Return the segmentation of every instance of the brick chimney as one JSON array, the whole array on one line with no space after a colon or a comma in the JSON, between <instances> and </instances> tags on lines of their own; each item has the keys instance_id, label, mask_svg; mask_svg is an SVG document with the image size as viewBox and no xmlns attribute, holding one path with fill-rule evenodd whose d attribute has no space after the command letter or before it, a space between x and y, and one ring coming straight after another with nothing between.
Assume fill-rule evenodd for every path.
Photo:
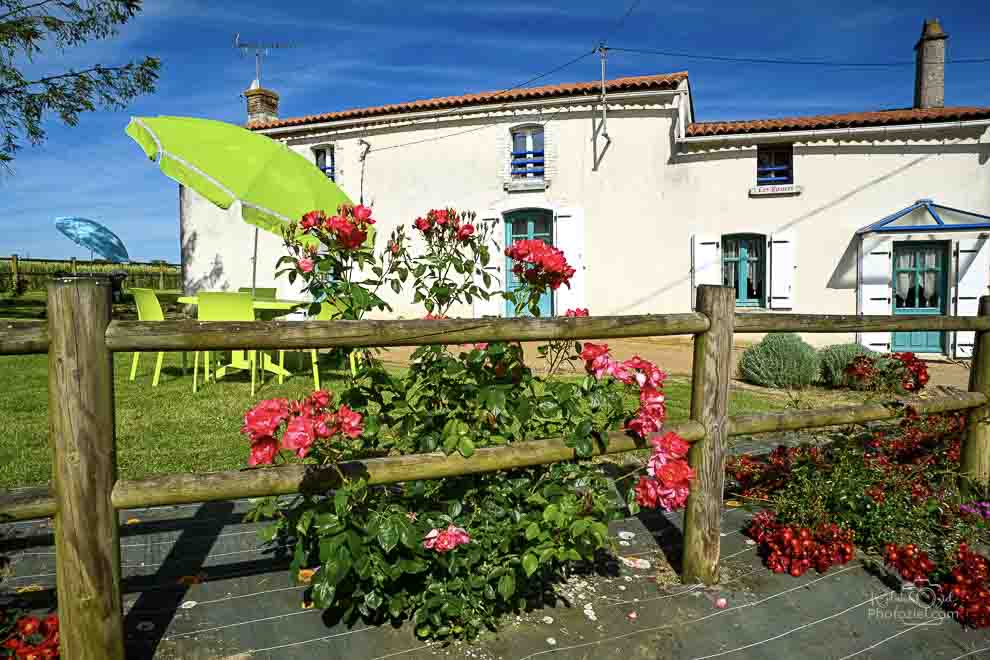
<instances>
[{"instance_id":1,"label":"brick chimney","mask_svg":"<svg viewBox=\"0 0 990 660\"><path fill-rule=\"evenodd\" d=\"M920 39L915 46L916 56L916 71L914 107L920 109L944 107L945 66L946 56L946 43L948 36L943 30L938 19L925 19Z\"/></svg>"},{"instance_id":2,"label":"brick chimney","mask_svg":"<svg viewBox=\"0 0 990 660\"><path fill-rule=\"evenodd\" d=\"M271 90L261 87L256 79L249 89L244 92L246 100L248 119L248 125L272 122L278 119L278 107L279 97L277 93Z\"/></svg>"}]
</instances>

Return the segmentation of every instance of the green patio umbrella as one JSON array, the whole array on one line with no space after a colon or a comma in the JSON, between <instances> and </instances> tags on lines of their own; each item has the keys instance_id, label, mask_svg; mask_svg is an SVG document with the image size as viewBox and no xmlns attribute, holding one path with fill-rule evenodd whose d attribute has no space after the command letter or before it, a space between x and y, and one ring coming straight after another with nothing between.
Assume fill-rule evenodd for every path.
<instances>
[{"instance_id":1,"label":"green patio umbrella","mask_svg":"<svg viewBox=\"0 0 990 660\"><path fill-rule=\"evenodd\" d=\"M252 291L256 283L258 228L281 236L289 222L296 221L306 212L317 209L333 213L341 203L351 203L346 195L314 164L278 141L229 123L197 118L161 116L132 118L125 132L138 143L151 160L156 160L164 174L199 193L221 208L227 209L236 201L240 201L243 220L255 227Z\"/></svg>"}]
</instances>

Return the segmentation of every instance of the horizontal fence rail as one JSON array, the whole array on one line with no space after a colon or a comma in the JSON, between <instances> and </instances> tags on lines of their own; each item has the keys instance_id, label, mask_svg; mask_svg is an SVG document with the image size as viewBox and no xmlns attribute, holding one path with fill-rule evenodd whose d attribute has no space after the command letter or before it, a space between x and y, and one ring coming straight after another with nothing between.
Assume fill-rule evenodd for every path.
<instances>
[{"instance_id":1,"label":"horizontal fence rail","mask_svg":"<svg viewBox=\"0 0 990 660\"><path fill-rule=\"evenodd\" d=\"M14 355L48 353L49 340L47 323L40 321L8 321L0 320L0 355Z\"/></svg>"},{"instance_id":2,"label":"horizontal fence rail","mask_svg":"<svg viewBox=\"0 0 990 660\"><path fill-rule=\"evenodd\" d=\"M379 321L309 321L203 322L191 320L172 320L160 322L112 321L107 331L107 346L114 352L141 351L215 350L406 346L504 341L544 341L558 339L588 340L698 334L708 329L708 319L701 314L687 314L536 319L474 319ZM990 331L990 317L915 316L865 316L743 313L735 315L735 334L782 332L836 333L878 331ZM48 344L47 325L44 321L0 321L0 355L46 353Z\"/></svg>"},{"instance_id":3,"label":"horizontal fence rail","mask_svg":"<svg viewBox=\"0 0 990 660\"><path fill-rule=\"evenodd\" d=\"M863 315L825 315L741 313L735 316L734 333L806 332L813 333L912 331L983 331L990 330L990 318L975 316L915 316L887 315L883 316Z\"/></svg>"},{"instance_id":4,"label":"horizontal fence rail","mask_svg":"<svg viewBox=\"0 0 990 660\"><path fill-rule=\"evenodd\" d=\"M172 474L138 480L119 480L112 492L111 500L116 508L124 509L298 493L320 493L339 485L339 476L334 470L302 465L205 473ZM566 446L562 438L523 441L500 447L478 448L470 459L454 454L448 456L438 452L350 461L339 465L348 476L363 476L373 485L433 479L532 466L575 459L574 449ZM909 407L922 415L967 410L987 404L987 397L977 392L959 392L937 397L896 399L892 402L778 413L732 416L728 418L728 435L734 436L825 427L895 419ZM55 513L55 503L46 487L20 489L0 496L0 520L21 520L49 517ZM622 432L608 433L607 449L596 443L594 455L618 454L648 447L646 443ZM664 424L664 431L676 432L689 442L697 442L705 436L704 428L694 420Z\"/></svg>"},{"instance_id":5,"label":"horizontal fence rail","mask_svg":"<svg viewBox=\"0 0 990 660\"><path fill-rule=\"evenodd\" d=\"M335 347L374 347L461 344L480 342L608 339L697 334L708 331L709 323L704 315L696 313L662 315L533 319L494 319L320 321L216 322L182 321L149 322L135 321L113 321L107 331L107 344L111 351L150 351L324 348ZM739 314L735 317L736 333L759 333L784 331L807 332L904 331L910 330L981 331L990 330L990 318L933 316L855 316Z\"/></svg>"},{"instance_id":6,"label":"horizontal fence rail","mask_svg":"<svg viewBox=\"0 0 990 660\"><path fill-rule=\"evenodd\" d=\"M329 347L371 347L466 344L479 342L625 338L655 336L696 334L707 330L710 322L704 315L696 313L632 316L537 319L528 318L492 319L320 321L219 322L175 321L156 322L114 321L107 330L107 344L111 351L170 351L197 349L208 350L324 348Z\"/></svg>"}]
</instances>

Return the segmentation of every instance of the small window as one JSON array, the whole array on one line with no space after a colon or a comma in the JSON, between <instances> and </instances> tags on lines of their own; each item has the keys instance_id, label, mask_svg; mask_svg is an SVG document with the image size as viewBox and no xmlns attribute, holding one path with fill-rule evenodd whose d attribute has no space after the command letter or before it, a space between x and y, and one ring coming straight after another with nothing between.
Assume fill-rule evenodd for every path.
<instances>
[{"instance_id":1,"label":"small window","mask_svg":"<svg viewBox=\"0 0 990 660\"><path fill-rule=\"evenodd\" d=\"M544 134L542 126L516 128L512 132L511 172L512 178L544 178Z\"/></svg>"},{"instance_id":2,"label":"small window","mask_svg":"<svg viewBox=\"0 0 990 660\"><path fill-rule=\"evenodd\" d=\"M766 271L765 250L766 240L764 236L753 234L738 234L722 236L722 257L723 285L735 288L736 294L736 307L761 307L765 305L765 287Z\"/></svg>"},{"instance_id":3,"label":"small window","mask_svg":"<svg viewBox=\"0 0 990 660\"><path fill-rule=\"evenodd\" d=\"M794 183L793 168L793 150L792 145L776 146L758 146L757 159L757 185L785 185Z\"/></svg>"},{"instance_id":4,"label":"small window","mask_svg":"<svg viewBox=\"0 0 990 660\"><path fill-rule=\"evenodd\" d=\"M332 181L336 181L334 149L331 145L325 147L321 147L314 149L315 159L316 166Z\"/></svg>"}]
</instances>

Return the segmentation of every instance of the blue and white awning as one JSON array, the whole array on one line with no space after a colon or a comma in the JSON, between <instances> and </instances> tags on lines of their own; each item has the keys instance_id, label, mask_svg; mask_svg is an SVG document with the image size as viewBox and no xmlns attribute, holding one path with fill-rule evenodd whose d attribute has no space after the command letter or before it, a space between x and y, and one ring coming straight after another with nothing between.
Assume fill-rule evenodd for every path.
<instances>
[{"instance_id":1,"label":"blue and white awning","mask_svg":"<svg viewBox=\"0 0 990 660\"><path fill-rule=\"evenodd\" d=\"M990 231L990 216L946 206L937 203L930 199L920 199L910 206L858 230L855 234L860 235L872 233L884 234L907 233L934 233L968 231Z\"/></svg>"}]
</instances>

